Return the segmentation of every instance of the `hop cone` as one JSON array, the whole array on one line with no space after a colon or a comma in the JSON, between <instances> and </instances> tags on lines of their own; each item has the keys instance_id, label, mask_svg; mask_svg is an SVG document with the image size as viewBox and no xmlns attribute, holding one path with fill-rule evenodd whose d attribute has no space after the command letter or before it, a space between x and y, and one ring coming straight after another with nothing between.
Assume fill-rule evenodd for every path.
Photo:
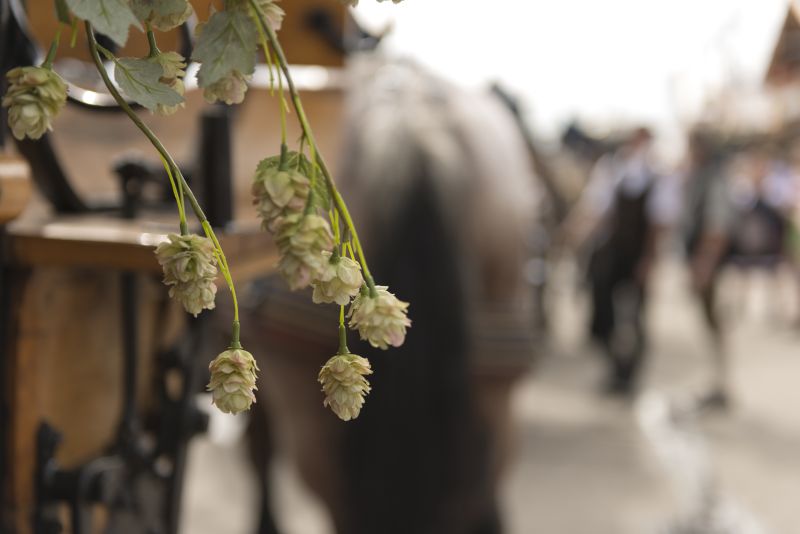
<instances>
[{"instance_id":1,"label":"hop cone","mask_svg":"<svg viewBox=\"0 0 800 534\"><path fill-rule=\"evenodd\" d=\"M258 367L251 353L242 349L230 349L218 355L210 364L209 368L211 375L207 390L212 392L212 401L222 412L236 414L249 409L255 401L256 382Z\"/></svg>"},{"instance_id":2,"label":"hop cone","mask_svg":"<svg viewBox=\"0 0 800 534\"><path fill-rule=\"evenodd\" d=\"M159 81L168 86L182 96L185 92L185 87L182 79L185 75L185 70L186 64L183 57L179 54L175 52L162 52L152 59L162 67L162 76ZM167 116L173 114L179 109L185 106L183 102L173 106L158 104L156 108L156 113L163 116Z\"/></svg>"},{"instance_id":3,"label":"hop cone","mask_svg":"<svg viewBox=\"0 0 800 534\"><path fill-rule=\"evenodd\" d=\"M51 122L64 106L67 94L67 87L61 77L49 68L28 66L14 68L6 74L9 84L8 90L2 100L2 106L9 108L8 117L8 123L15 138L21 140L26 136L32 139L38 139L47 131L52 129Z\"/></svg>"},{"instance_id":4,"label":"hop cone","mask_svg":"<svg viewBox=\"0 0 800 534\"><path fill-rule=\"evenodd\" d=\"M193 13L193 9L190 3L186 2L185 8L166 15L159 15L156 10L153 11L149 20L150 24L156 29L163 32L169 31L184 23Z\"/></svg>"},{"instance_id":5,"label":"hop cone","mask_svg":"<svg viewBox=\"0 0 800 534\"><path fill-rule=\"evenodd\" d=\"M348 315L350 327L358 329L361 339L366 340L374 347L385 349L390 345L396 347L401 346L404 341L407 327L411 326L411 322L407 315L408 303L401 301L388 291L386 286L376 286L377 294L374 298L368 294L360 293L353 302Z\"/></svg>"},{"instance_id":6,"label":"hop cone","mask_svg":"<svg viewBox=\"0 0 800 534\"><path fill-rule=\"evenodd\" d=\"M299 214L304 210L310 189L310 180L301 173L295 170L281 170L272 164L271 157L259 163L252 185L253 202L261 219L265 229L275 232L285 216L292 214Z\"/></svg>"},{"instance_id":7,"label":"hop cone","mask_svg":"<svg viewBox=\"0 0 800 534\"><path fill-rule=\"evenodd\" d=\"M333 237L328 222L320 216L312 214L304 215L291 215L286 218L277 233L276 240L281 257L278 265L278 269L284 277L292 290L305 288L315 279L319 278L326 267L329 259L322 253L331 251L333 247Z\"/></svg>"},{"instance_id":8,"label":"hop cone","mask_svg":"<svg viewBox=\"0 0 800 534\"><path fill-rule=\"evenodd\" d=\"M215 249L213 242L209 238L199 236L194 234L186 235L168 234L168 241L159 244L155 253L164 270L164 282L168 284L180 282L188 282L210 277L216 277L217 271L214 253Z\"/></svg>"},{"instance_id":9,"label":"hop cone","mask_svg":"<svg viewBox=\"0 0 800 534\"><path fill-rule=\"evenodd\" d=\"M168 241L160 244L156 249L155 253L164 273L164 283L170 287L169 295L182 303L187 312L196 316L204 309L213 309L216 290L214 281L217 275L216 260L214 254L215 247L212 241L208 238L195 235L183 235L169 234Z\"/></svg>"},{"instance_id":10,"label":"hop cone","mask_svg":"<svg viewBox=\"0 0 800 534\"><path fill-rule=\"evenodd\" d=\"M229 105L241 103L244 99L245 94L248 88L246 77L236 70L232 70L227 76L204 88L203 96L208 103L214 103L218 101L222 101Z\"/></svg>"},{"instance_id":11,"label":"hop cone","mask_svg":"<svg viewBox=\"0 0 800 534\"><path fill-rule=\"evenodd\" d=\"M323 252L323 256L328 259L327 263L317 279L312 282L314 289L312 297L313 303L336 303L340 305L346 305L350 302L351 298L356 296L364 282L359 264L351 259L344 256L333 258L331 252Z\"/></svg>"},{"instance_id":12,"label":"hop cone","mask_svg":"<svg viewBox=\"0 0 800 534\"><path fill-rule=\"evenodd\" d=\"M200 313L205 309L215 309L215 296L217 291L217 287L213 279L201 279L196 281L181 283L170 285L169 293L170 297L181 303L186 311L196 317Z\"/></svg>"},{"instance_id":13,"label":"hop cone","mask_svg":"<svg viewBox=\"0 0 800 534\"><path fill-rule=\"evenodd\" d=\"M192 7L187 0L170 0L170 2L150 0L129 0L129 4L134 13L141 22L147 22L154 28L160 31L165 32L169 31L184 23L191 15L193 11Z\"/></svg>"},{"instance_id":14,"label":"hop cone","mask_svg":"<svg viewBox=\"0 0 800 534\"><path fill-rule=\"evenodd\" d=\"M331 358L322 368L319 374L318 380L322 386L322 390L325 394L324 406L329 406L340 419L347 421L357 418L364 403L364 397L372 390L365 376L373 373L368 360L360 356L352 354L340 354Z\"/></svg>"}]
</instances>

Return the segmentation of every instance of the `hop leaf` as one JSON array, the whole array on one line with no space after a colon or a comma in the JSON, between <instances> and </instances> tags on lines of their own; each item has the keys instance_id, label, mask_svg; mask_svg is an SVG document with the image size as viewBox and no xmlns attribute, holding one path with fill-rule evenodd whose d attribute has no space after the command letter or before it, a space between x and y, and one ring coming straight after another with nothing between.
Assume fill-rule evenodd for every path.
<instances>
[{"instance_id":1,"label":"hop leaf","mask_svg":"<svg viewBox=\"0 0 800 534\"><path fill-rule=\"evenodd\" d=\"M132 25L141 30L141 26L135 15L125 0L66 0L68 6L76 16L91 23L95 30L107 36L120 46L124 46L127 40L129 28Z\"/></svg>"},{"instance_id":2,"label":"hop leaf","mask_svg":"<svg viewBox=\"0 0 800 534\"><path fill-rule=\"evenodd\" d=\"M241 10L227 10L214 13L199 33L192 58L202 64L197 76L200 87L207 88L222 79L230 76L233 71L238 72L240 76L248 76L254 72L255 64L255 54L258 44L258 39L256 27L247 13Z\"/></svg>"},{"instance_id":3,"label":"hop leaf","mask_svg":"<svg viewBox=\"0 0 800 534\"><path fill-rule=\"evenodd\" d=\"M405 340L406 330L412 323L407 316L408 303L401 301L388 291L386 286L376 286L376 293L374 297L368 293L360 293L352 303L348 316L350 320L349 327L358 329L361 339L366 340L374 347L386 350L389 345L396 347L401 346Z\"/></svg>"},{"instance_id":4,"label":"hop leaf","mask_svg":"<svg viewBox=\"0 0 800 534\"><path fill-rule=\"evenodd\" d=\"M26 136L32 139L38 139L47 131L52 129L51 121L60 111L66 102L67 86L58 74L47 68L30 66L14 68L7 73L9 85L6 95L2 98L2 107L9 107L8 123L15 138L21 140Z\"/></svg>"},{"instance_id":5,"label":"hop leaf","mask_svg":"<svg viewBox=\"0 0 800 534\"><path fill-rule=\"evenodd\" d=\"M368 360L360 356L352 354L340 354L331 358L322 368L319 373L318 380L322 386L322 390L325 394L324 406L329 406L340 419L347 421L357 418L364 403L364 396L370 392L371 388L365 376L373 373Z\"/></svg>"},{"instance_id":6,"label":"hop leaf","mask_svg":"<svg viewBox=\"0 0 800 534\"><path fill-rule=\"evenodd\" d=\"M115 62L115 70L114 74L116 82L127 96L136 102L152 111L156 111L159 106L176 106L184 103L184 98L172 88L160 81L163 75L163 68L159 63L149 59L121 58Z\"/></svg>"},{"instance_id":7,"label":"hop leaf","mask_svg":"<svg viewBox=\"0 0 800 534\"><path fill-rule=\"evenodd\" d=\"M224 413L237 414L249 409L256 400L255 395L258 366L251 353L242 349L230 349L218 355L210 364L209 368L211 375L207 390L212 392L212 403Z\"/></svg>"}]
</instances>

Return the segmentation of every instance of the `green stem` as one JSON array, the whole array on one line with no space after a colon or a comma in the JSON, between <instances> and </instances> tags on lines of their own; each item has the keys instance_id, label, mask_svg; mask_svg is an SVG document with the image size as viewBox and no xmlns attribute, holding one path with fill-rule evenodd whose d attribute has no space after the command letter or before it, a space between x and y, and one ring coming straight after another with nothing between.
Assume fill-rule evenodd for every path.
<instances>
[{"instance_id":1,"label":"green stem","mask_svg":"<svg viewBox=\"0 0 800 534\"><path fill-rule=\"evenodd\" d=\"M145 23L147 35L149 47L150 48L148 57L151 58L155 57L161 53L157 45L154 32L151 28L150 23Z\"/></svg>"},{"instance_id":2,"label":"green stem","mask_svg":"<svg viewBox=\"0 0 800 534\"><path fill-rule=\"evenodd\" d=\"M230 349L241 349L242 347L240 340L240 324L238 320L234 320L232 326L232 340L230 345Z\"/></svg>"},{"instance_id":3,"label":"green stem","mask_svg":"<svg viewBox=\"0 0 800 534\"><path fill-rule=\"evenodd\" d=\"M372 295L375 295L375 287L373 278L369 270L363 250L355 227L346 205L334 182L328 167L322 155L319 151L311 127L304 110L299 93L294 83L285 54L272 27L263 20L263 16L257 7L255 0L250 0L257 16L257 23L260 31L264 32L270 45L275 52L280 70L284 73L294 108L304 136L316 149L316 159L324 177L335 206L344 220L352 236L354 245L362 268L365 279Z\"/></svg>"},{"instance_id":4,"label":"green stem","mask_svg":"<svg viewBox=\"0 0 800 534\"><path fill-rule=\"evenodd\" d=\"M177 186L171 170L168 163L162 156L161 159L168 176L173 193L175 198L179 213L181 235L189 235L187 220L186 222L184 200L182 188Z\"/></svg>"},{"instance_id":5,"label":"green stem","mask_svg":"<svg viewBox=\"0 0 800 534\"><path fill-rule=\"evenodd\" d=\"M117 103L146 137L163 158L167 161L174 174L178 179L195 214L201 223L208 220L179 168L170 154L152 131L138 116L120 94L113 82L111 81L99 55L98 50L102 51L106 55L111 53L98 44L92 32L92 25L87 20L85 24L90 51L95 64L108 90Z\"/></svg>"},{"instance_id":6,"label":"green stem","mask_svg":"<svg viewBox=\"0 0 800 534\"><path fill-rule=\"evenodd\" d=\"M105 55L114 55L99 45L94 36L91 24L86 20L85 26L90 52L96 67L102 78L105 85L117 103L147 138L172 170L178 181L179 185L189 202L196 216L200 222L207 236L213 241L220 259L220 265L231 292L234 306L234 320L238 322L238 304L232 280L226 259L217 239L204 213L181 171L170 154L152 131L137 115L121 95L109 77L100 57L98 50L103 50Z\"/></svg>"},{"instance_id":7,"label":"green stem","mask_svg":"<svg viewBox=\"0 0 800 534\"><path fill-rule=\"evenodd\" d=\"M69 43L70 48L74 48L76 44L78 31L78 18L73 16L71 24L70 45Z\"/></svg>"},{"instance_id":8,"label":"green stem","mask_svg":"<svg viewBox=\"0 0 800 534\"><path fill-rule=\"evenodd\" d=\"M48 53L42 65L42 67L47 69L51 69L56 56L57 51L59 44L62 29L59 27L53 40L48 51Z\"/></svg>"},{"instance_id":9,"label":"green stem","mask_svg":"<svg viewBox=\"0 0 800 534\"><path fill-rule=\"evenodd\" d=\"M239 321L238 301L235 288L225 254L209 222L207 220L202 222L202 226L207 237L212 240L215 247L219 265L230 291L233 303L234 311L234 321Z\"/></svg>"},{"instance_id":10,"label":"green stem","mask_svg":"<svg viewBox=\"0 0 800 534\"><path fill-rule=\"evenodd\" d=\"M281 138L282 144L286 144L287 140L287 113L288 105L285 98L283 79L282 73L278 72L278 78L280 109ZM265 53L269 54L269 50L265 49Z\"/></svg>"},{"instance_id":11,"label":"green stem","mask_svg":"<svg viewBox=\"0 0 800 534\"><path fill-rule=\"evenodd\" d=\"M349 354L349 350L347 346L347 331L345 326L344 317L344 306L340 306L340 311L339 326L338 330L339 334L339 345L338 354Z\"/></svg>"}]
</instances>

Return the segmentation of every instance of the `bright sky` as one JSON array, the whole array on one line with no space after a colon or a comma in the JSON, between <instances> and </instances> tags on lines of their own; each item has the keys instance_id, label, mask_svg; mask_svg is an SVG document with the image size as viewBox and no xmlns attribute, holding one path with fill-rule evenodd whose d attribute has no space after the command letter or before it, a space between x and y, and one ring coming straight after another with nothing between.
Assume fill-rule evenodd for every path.
<instances>
[{"instance_id":1,"label":"bright sky","mask_svg":"<svg viewBox=\"0 0 800 534\"><path fill-rule=\"evenodd\" d=\"M391 21L395 28L387 44L396 53L414 57L447 78L474 87L497 78L523 97L539 134L555 134L570 118L577 117L600 128L621 121L628 123L640 120L671 130L698 111L707 95L734 78L744 84L760 83L790 0L406 0L400 4L362 0L355 15L375 29Z\"/></svg>"}]
</instances>

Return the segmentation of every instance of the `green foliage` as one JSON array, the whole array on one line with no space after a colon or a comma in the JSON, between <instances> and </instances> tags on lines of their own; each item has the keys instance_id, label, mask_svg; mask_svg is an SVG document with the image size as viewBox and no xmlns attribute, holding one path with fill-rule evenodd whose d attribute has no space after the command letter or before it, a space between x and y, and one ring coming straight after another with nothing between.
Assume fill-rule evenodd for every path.
<instances>
[{"instance_id":1,"label":"green foliage","mask_svg":"<svg viewBox=\"0 0 800 534\"><path fill-rule=\"evenodd\" d=\"M109 37L117 44L122 46L126 43L129 29L131 25L141 29L141 25L125 0L66 0L67 5L76 16L90 22L97 31Z\"/></svg>"},{"instance_id":2,"label":"green foliage","mask_svg":"<svg viewBox=\"0 0 800 534\"><path fill-rule=\"evenodd\" d=\"M214 13L199 33L192 58L202 64L197 76L200 87L207 87L227 76L233 71L237 71L245 76L253 73L255 68L255 53L258 46L258 34L254 23L248 14L242 10L233 10Z\"/></svg>"},{"instance_id":3,"label":"green foliage","mask_svg":"<svg viewBox=\"0 0 800 534\"><path fill-rule=\"evenodd\" d=\"M329 191L326 183L318 166L313 179L311 181L311 187L313 192L312 201L314 205L324 211L328 211L331 207L331 200ZM308 170L310 171L311 165L309 161L304 157ZM309 172L308 176L311 176Z\"/></svg>"},{"instance_id":4,"label":"green foliage","mask_svg":"<svg viewBox=\"0 0 800 534\"><path fill-rule=\"evenodd\" d=\"M163 69L158 63L147 59L123 58L116 61L114 76L117 83L125 94L134 101L154 112L158 105L167 106L178 105L184 101L183 97L171 88L159 81L163 74Z\"/></svg>"}]
</instances>

